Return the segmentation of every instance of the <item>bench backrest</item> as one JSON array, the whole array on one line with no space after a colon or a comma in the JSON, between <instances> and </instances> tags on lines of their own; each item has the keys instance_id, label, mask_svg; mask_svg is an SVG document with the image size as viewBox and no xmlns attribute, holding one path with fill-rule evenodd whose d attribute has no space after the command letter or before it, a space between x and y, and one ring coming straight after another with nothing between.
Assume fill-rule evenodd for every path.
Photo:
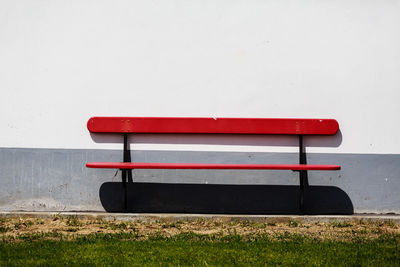
<instances>
[{"instance_id":1,"label":"bench backrest","mask_svg":"<svg viewBox=\"0 0 400 267\"><path fill-rule=\"evenodd\" d=\"M212 134L273 134L296 135L335 135L340 127L335 119L298 119L286 118L282 119L278 118L201 118L197 117L193 118L187 117L91 117L87 124L88 130L93 133L169 133Z\"/></svg>"}]
</instances>

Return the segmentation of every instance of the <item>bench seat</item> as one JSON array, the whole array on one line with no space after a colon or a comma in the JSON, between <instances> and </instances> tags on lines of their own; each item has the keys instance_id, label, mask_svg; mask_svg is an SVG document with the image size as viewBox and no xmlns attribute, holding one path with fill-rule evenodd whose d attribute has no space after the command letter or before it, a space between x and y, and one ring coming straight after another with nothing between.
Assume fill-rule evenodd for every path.
<instances>
[{"instance_id":1,"label":"bench seat","mask_svg":"<svg viewBox=\"0 0 400 267\"><path fill-rule=\"evenodd\" d=\"M86 164L86 167L91 168L97 168L120 169L244 169L248 170L252 169L257 170L291 170L295 171L306 170L340 170L340 165L322 165L300 164L203 164L181 163L142 163L134 162L130 163L116 162L90 162Z\"/></svg>"}]
</instances>

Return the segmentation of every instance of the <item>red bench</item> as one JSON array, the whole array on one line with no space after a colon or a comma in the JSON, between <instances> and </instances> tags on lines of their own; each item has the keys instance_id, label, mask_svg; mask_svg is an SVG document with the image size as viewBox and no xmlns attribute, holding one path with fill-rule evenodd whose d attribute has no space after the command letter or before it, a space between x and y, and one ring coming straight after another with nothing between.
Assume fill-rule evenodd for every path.
<instances>
[{"instance_id":1,"label":"red bench","mask_svg":"<svg viewBox=\"0 0 400 267\"><path fill-rule=\"evenodd\" d=\"M126 177L132 174L126 170L135 169L246 169L269 170L290 170L299 172L300 180L300 196L299 203L300 211L303 211L304 188L308 170L339 170L341 166L335 165L319 165L307 164L303 141L303 135L335 135L339 128L337 121L333 119L289 119L267 118L188 118L166 117L91 117L87 124L88 130L92 133L108 133L123 134L124 138L123 162L90 162L85 165L90 168L109 168L122 170L122 178L124 189L125 208L127 207L126 198ZM130 162L130 151L128 150L127 135L134 133L159 133L165 134L169 133L194 134L243 134L294 135L298 135L299 139L299 164L216 164L174 163L140 163Z\"/></svg>"}]
</instances>

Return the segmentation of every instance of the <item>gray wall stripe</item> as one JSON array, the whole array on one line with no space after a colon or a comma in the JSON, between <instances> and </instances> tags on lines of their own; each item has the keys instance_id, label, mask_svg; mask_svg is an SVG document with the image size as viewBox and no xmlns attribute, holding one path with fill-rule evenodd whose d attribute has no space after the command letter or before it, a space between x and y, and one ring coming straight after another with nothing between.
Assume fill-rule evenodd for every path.
<instances>
[{"instance_id":1,"label":"gray wall stripe","mask_svg":"<svg viewBox=\"0 0 400 267\"><path fill-rule=\"evenodd\" d=\"M114 150L46 149L14 148L0 148L0 211L24 210L29 211L43 210L54 211L102 211L106 209L111 211L116 207L114 202L107 203L110 194L114 194L117 200L119 196L120 171L115 177L116 170L94 169L86 169L85 162L91 161L122 161L122 151ZM235 213L234 205L244 203L249 199L258 207L248 209L249 213L295 213L297 196L298 174L290 171L184 170L133 170L135 184L130 185L130 204L133 211L149 211L206 212L222 212ZM326 154L316 153L307 155L308 164L338 164L342 166L341 171L309 171L310 198L306 204L311 212L319 213L314 208L328 199L332 199L330 205L341 205L339 196L323 190L331 188L348 197L354 213L400 213L400 155L384 154ZM205 152L177 151L132 151L132 161L141 162L244 163L298 163L298 153ZM209 201L219 202L212 204L205 198L203 207L199 207L200 200L195 199L209 194ZM293 196L288 196L286 206L280 209L281 203L286 201L282 194L291 195L293 190ZM341 213L340 210L334 210L330 208L320 213ZM154 189L158 192L158 202L152 202ZM258 205L254 202L258 199L269 204ZM259 190L252 185L267 185ZM185 196L190 203L183 207ZM164 185L152 185L147 183L164 183ZM216 185L241 185L221 187ZM244 206L237 211L247 211ZM192 188L181 184L192 184ZM227 211L222 207L227 204ZM191 190L198 192L190 194ZM188 192L186 197L182 192ZM258 198L265 195L264 199Z\"/></svg>"}]
</instances>

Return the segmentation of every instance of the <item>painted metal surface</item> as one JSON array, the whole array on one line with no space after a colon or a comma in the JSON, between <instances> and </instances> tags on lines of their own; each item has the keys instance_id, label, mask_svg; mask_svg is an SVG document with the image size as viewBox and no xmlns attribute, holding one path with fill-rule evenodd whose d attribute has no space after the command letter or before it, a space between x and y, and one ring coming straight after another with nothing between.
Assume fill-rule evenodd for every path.
<instances>
[{"instance_id":1,"label":"painted metal surface","mask_svg":"<svg viewBox=\"0 0 400 267\"><path fill-rule=\"evenodd\" d=\"M88 130L93 133L197 133L206 134L210 133L215 134L253 134L312 135L332 135L336 134L339 128L338 122L333 119L296 119L290 118L286 119L274 118L211 118L169 117L91 117L87 123Z\"/></svg>"},{"instance_id":2,"label":"painted metal surface","mask_svg":"<svg viewBox=\"0 0 400 267\"><path fill-rule=\"evenodd\" d=\"M139 163L135 162L131 163L125 162L90 162L86 163L86 167L91 168L100 168L123 169L237 169L252 170L250 169L259 170L340 170L340 165L316 165L294 164L196 164L174 163Z\"/></svg>"},{"instance_id":3,"label":"painted metal surface","mask_svg":"<svg viewBox=\"0 0 400 267\"><path fill-rule=\"evenodd\" d=\"M329 135L336 134L338 130L338 124L336 120L330 119L288 119L266 118L204 118L138 117L91 117L86 125L91 132L115 133L123 133L124 139L123 162L90 162L85 165L90 168L103 168L122 169L122 175L124 211L128 213L127 170L129 170L129 176L132 169L197 169L274 170L288 170L299 171L300 184L299 205L299 209L300 213L304 213L304 188L308 185L307 170L340 170L340 166L336 165L307 165L303 142L303 135L310 134ZM299 152L300 164L235 164L163 163L143 163L131 162L127 155L129 155L127 137L128 133L198 133L205 134L209 133L236 134L294 134L299 136Z\"/></svg>"}]
</instances>

